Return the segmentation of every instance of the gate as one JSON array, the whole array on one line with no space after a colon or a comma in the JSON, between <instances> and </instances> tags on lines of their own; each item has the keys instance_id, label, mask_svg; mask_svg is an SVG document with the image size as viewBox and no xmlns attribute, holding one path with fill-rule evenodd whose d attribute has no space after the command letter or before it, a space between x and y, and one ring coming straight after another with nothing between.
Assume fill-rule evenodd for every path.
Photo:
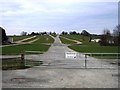
<instances>
[{"instance_id":1,"label":"gate","mask_svg":"<svg viewBox=\"0 0 120 90\"><path fill-rule=\"evenodd\" d=\"M105 68L117 68L119 64L118 62L120 57L119 58L120 53L86 53L70 52L53 52L55 51L51 52L42 52L36 51L38 52L34 51L26 51L25 54L25 65L28 66L36 66L36 65L40 67L49 68L57 68L72 69L87 68L85 69L89 68L93 69L102 68L100 69Z\"/></svg>"}]
</instances>

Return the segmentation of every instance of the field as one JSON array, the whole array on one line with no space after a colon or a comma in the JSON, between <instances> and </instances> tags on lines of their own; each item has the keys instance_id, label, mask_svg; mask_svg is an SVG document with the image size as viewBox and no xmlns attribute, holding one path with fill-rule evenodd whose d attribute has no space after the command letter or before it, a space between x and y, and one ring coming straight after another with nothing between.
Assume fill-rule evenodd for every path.
<instances>
[{"instance_id":1,"label":"field","mask_svg":"<svg viewBox=\"0 0 120 90\"><path fill-rule=\"evenodd\" d=\"M77 40L82 42L90 40L89 39L89 37L88 36L78 35L61 35L61 36L71 39Z\"/></svg>"},{"instance_id":2,"label":"field","mask_svg":"<svg viewBox=\"0 0 120 90\"><path fill-rule=\"evenodd\" d=\"M78 52L92 53L117 53L118 51L118 47L114 46L107 46L93 45L72 45L68 47Z\"/></svg>"},{"instance_id":3,"label":"field","mask_svg":"<svg viewBox=\"0 0 120 90\"><path fill-rule=\"evenodd\" d=\"M55 37L58 35L56 34L50 34Z\"/></svg>"},{"instance_id":4,"label":"field","mask_svg":"<svg viewBox=\"0 0 120 90\"><path fill-rule=\"evenodd\" d=\"M53 43L54 41L55 40L51 37L47 35L42 35L44 36L38 36L36 37L40 39L34 42L35 44L46 43Z\"/></svg>"},{"instance_id":5,"label":"field","mask_svg":"<svg viewBox=\"0 0 120 90\"><path fill-rule=\"evenodd\" d=\"M70 48L78 52L93 53L117 53L118 51L118 47L116 46L100 46L99 43L91 42L89 42L90 38L89 36L77 35L61 35L60 38L62 42L62 43L67 44L72 44L68 46ZM43 45L46 44L50 44L54 42L54 39L51 37L47 35L38 35L37 37L30 39L26 40L26 42L28 42L37 38L39 38L38 40L30 44L19 45L13 46L3 47L2 54L19 54L23 51L29 50L30 51L47 51L49 49L50 45ZM30 37L28 36L12 36L15 40L19 40L26 37ZM82 42L82 44L81 45L77 44L76 43L76 42L69 40L68 40L64 38L62 37L64 37L75 40ZM91 38L98 38L94 36L94 37Z\"/></svg>"},{"instance_id":6,"label":"field","mask_svg":"<svg viewBox=\"0 0 120 90\"><path fill-rule=\"evenodd\" d=\"M40 38L38 40L30 44L23 44L12 46L2 47L2 54L5 55L14 55L19 54L25 51L41 51L45 52L46 51L49 49L50 45L46 45L46 43L53 43L54 41L55 40L51 37L47 35L42 35L44 36L38 36L34 38L31 40L37 39L35 38ZM21 38L19 35L19 37L20 39L24 37L25 36L21 36ZM29 40L27 40L28 42L32 39ZM16 39L16 36L15 37Z\"/></svg>"},{"instance_id":7,"label":"field","mask_svg":"<svg viewBox=\"0 0 120 90\"><path fill-rule=\"evenodd\" d=\"M68 40L60 36L60 39L62 43L67 44L75 44L76 42Z\"/></svg>"},{"instance_id":8,"label":"field","mask_svg":"<svg viewBox=\"0 0 120 90\"><path fill-rule=\"evenodd\" d=\"M16 41L21 40L32 36L7 36L13 38L13 41Z\"/></svg>"},{"instance_id":9,"label":"field","mask_svg":"<svg viewBox=\"0 0 120 90\"><path fill-rule=\"evenodd\" d=\"M91 53L117 53L118 51L118 47L116 46L100 46L99 43L91 42L89 42L90 37L89 36L75 35L65 35L63 36L71 39L74 39L82 42L84 44L80 45L75 44L77 45L73 45L67 46L70 48L78 52ZM97 37L92 37L95 38Z\"/></svg>"},{"instance_id":10,"label":"field","mask_svg":"<svg viewBox=\"0 0 120 90\"><path fill-rule=\"evenodd\" d=\"M29 42L33 40L37 39L37 37L33 37L33 38L22 41L23 42Z\"/></svg>"},{"instance_id":11,"label":"field","mask_svg":"<svg viewBox=\"0 0 120 90\"><path fill-rule=\"evenodd\" d=\"M10 54L8 55L16 54L20 54L25 51L47 51L49 49L50 45L38 44L22 44L24 45L19 45L4 47L2 47L2 53L3 55Z\"/></svg>"}]
</instances>

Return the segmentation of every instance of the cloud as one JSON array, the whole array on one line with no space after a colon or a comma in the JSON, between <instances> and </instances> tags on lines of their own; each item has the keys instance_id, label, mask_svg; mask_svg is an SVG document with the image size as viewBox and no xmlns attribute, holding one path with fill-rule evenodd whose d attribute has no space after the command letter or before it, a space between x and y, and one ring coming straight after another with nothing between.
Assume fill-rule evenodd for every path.
<instances>
[{"instance_id":1,"label":"cloud","mask_svg":"<svg viewBox=\"0 0 120 90\"><path fill-rule=\"evenodd\" d=\"M28 32L35 31L50 31L55 31L59 32L62 30L64 30L69 31L75 29L79 31L85 28L89 30L94 33L94 32L98 32L99 33L102 28L106 28L107 27L111 29L117 24L117 16L118 12L117 11L118 9L117 2L101 2L100 0L96 0L99 2L97 2L94 0L70 0L0 0L0 8L1 6L0 11L2 14L0 17L2 17L2 23L1 25L7 29L9 34L10 33L19 33L24 30ZM116 1L118 0L114 0Z\"/></svg>"},{"instance_id":2,"label":"cloud","mask_svg":"<svg viewBox=\"0 0 120 90\"><path fill-rule=\"evenodd\" d=\"M5 1L0 1L2 3L0 4L2 8L1 7L0 11L2 11L4 17L4 15L10 16L8 15L18 15L25 14L29 14L37 12L46 13L66 13L71 11L71 7L72 8L74 9L73 11L75 11L75 9L74 8L76 4L81 4L78 6L82 6L85 4L82 2L86 2L88 3L96 0L83 0L85 1L81 0L34 0L36 1L32 0L11 0L7 1L9 0L3 0ZM91 7L89 7L89 8L87 8L80 10L82 14L83 13L87 11L89 11L89 9L90 8L91 10ZM96 1L100 1L102 0L98 0Z\"/></svg>"}]
</instances>

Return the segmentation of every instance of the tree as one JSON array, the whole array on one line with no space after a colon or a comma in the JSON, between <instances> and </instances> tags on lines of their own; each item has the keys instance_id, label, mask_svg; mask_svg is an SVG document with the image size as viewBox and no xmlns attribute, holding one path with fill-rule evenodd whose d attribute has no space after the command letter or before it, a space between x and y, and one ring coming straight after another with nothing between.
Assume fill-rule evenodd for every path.
<instances>
[{"instance_id":1,"label":"tree","mask_svg":"<svg viewBox=\"0 0 120 90\"><path fill-rule=\"evenodd\" d=\"M53 32L53 35L56 35L56 32Z\"/></svg>"},{"instance_id":2,"label":"tree","mask_svg":"<svg viewBox=\"0 0 120 90\"><path fill-rule=\"evenodd\" d=\"M70 35L76 35L77 34L76 31L72 31L74 32L70 32Z\"/></svg>"},{"instance_id":3,"label":"tree","mask_svg":"<svg viewBox=\"0 0 120 90\"><path fill-rule=\"evenodd\" d=\"M22 36L26 36L27 34L27 32L22 31L21 34Z\"/></svg>"},{"instance_id":4,"label":"tree","mask_svg":"<svg viewBox=\"0 0 120 90\"><path fill-rule=\"evenodd\" d=\"M109 29L104 29L103 34L102 36L101 34L101 40L100 44L102 45L106 45L105 46L110 44L111 42L112 44L112 37Z\"/></svg>"},{"instance_id":5,"label":"tree","mask_svg":"<svg viewBox=\"0 0 120 90\"><path fill-rule=\"evenodd\" d=\"M88 36L91 34L85 30L84 29L81 33L81 35Z\"/></svg>"},{"instance_id":6,"label":"tree","mask_svg":"<svg viewBox=\"0 0 120 90\"><path fill-rule=\"evenodd\" d=\"M64 32L64 31L60 34L65 35L69 34L67 33L69 32Z\"/></svg>"},{"instance_id":7,"label":"tree","mask_svg":"<svg viewBox=\"0 0 120 90\"><path fill-rule=\"evenodd\" d=\"M92 36L90 36L89 42L91 42L92 38Z\"/></svg>"},{"instance_id":8,"label":"tree","mask_svg":"<svg viewBox=\"0 0 120 90\"><path fill-rule=\"evenodd\" d=\"M41 35L47 35L47 32L41 32Z\"/></svg>"}]
</instances>

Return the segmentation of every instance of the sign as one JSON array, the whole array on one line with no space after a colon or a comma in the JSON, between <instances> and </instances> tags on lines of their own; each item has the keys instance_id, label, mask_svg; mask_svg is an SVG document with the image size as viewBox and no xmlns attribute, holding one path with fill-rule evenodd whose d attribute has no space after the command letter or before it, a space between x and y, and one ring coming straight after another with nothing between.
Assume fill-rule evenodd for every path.
<instances>
[{"instance_id":1,"label":"sign","mask_svg":"<svg viewBox=\"0 0 120 90\"><path fill-rule=\"evenodd\" d=\"M65 58L74 59L78 58L77 57L77 53L75 52L66 52L65 54Z\"/></svg>"}]
</instances>

